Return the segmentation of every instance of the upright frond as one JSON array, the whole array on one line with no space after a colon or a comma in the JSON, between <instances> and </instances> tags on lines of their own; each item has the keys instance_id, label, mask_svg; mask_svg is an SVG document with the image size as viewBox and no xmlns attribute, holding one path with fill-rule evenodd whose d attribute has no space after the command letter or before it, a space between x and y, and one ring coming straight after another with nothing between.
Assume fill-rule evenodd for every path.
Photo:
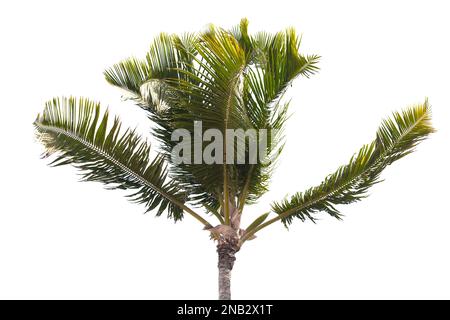
<instances>
[{"instance_id":1,"label":"upright frond","mask_svg":"<svg viewBox=\"0 0 450 320\"><path fill-rule=\"evenodd\" d=\"M273 34L261 32L254 35L248 32L248 19L242 19L238 25L229 31L211 25L207 31L199 34L186 34L181 36L162 34L156 38L144 60L138 63L134 60L106 71L108 81L134 93L135 102L149 112L149 117L155 124L153 131L155 137L161 144L161 149L169 159L170 153L176 143L170 139L176 129L184 129L193 134L195 121L201 121L203 133L209 129L216 129L224 133L227 129L266 130L270 142L267 147L268 161L259 161L255 164L214 164L207 166L195 164L170 164L171 176L200 204L218 209L220 203L226 212L228 191L233 202L239 202L239 207L255 201L268 190L268 183L277 157L283 149L283 130L289 103L281 99L292 80L301 75L308 77L318 71L318 55L304 56L299 53L300 39L292 28ZM245 158L249 158L248 147L245 151ZM227 159L225 146L222 158ZM222 145L228 145L225 138Z\"/></svg>"}]
</instances>

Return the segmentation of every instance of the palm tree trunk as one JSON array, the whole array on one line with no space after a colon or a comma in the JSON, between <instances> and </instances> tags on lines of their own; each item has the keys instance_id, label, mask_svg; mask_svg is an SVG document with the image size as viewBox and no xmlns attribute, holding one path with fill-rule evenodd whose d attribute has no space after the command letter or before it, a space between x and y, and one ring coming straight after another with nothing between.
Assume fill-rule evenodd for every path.
<instances>
[{"instance_id":1,"label":"palm tree trunk","mask_svg":"<svg viewBox=\"0 0 450 320\"><path fill-rule=\"evenodd\" d=\"M237 251L236 247L228 243L222 243L217 246L218 257L219 281L219 300L231 300L231 290L230 285L231 275L231 271L233 267L235 259L235 254Z\"/></svg>"}]
</instances>

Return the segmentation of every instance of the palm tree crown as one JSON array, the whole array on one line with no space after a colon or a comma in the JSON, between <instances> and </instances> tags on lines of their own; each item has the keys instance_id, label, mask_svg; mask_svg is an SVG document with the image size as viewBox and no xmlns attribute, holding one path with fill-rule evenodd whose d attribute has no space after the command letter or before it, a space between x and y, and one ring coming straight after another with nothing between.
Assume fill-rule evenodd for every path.
<instances>
[{"instance_id":1,"label":"palm tree crown","mask_svg":"<svg viewBox=\"0 0 450 320\"><path fill-rule=\"evenodd\" d=\"M259 216L248 227L242 227L240 222L245 204L253 204L267 191L275 163L283 148L284 142L283 128L286 122L289 102L282 98L290 83L299 75L309 77L318 71L319 56L299 54L300 39L292 28L275 34L260 32L253 35L248 34L248 21L244 18L236 28L227 30L211 26L205 33L177 35L161 34L155 39L144 59L130 58L115 65L105 71L106 81L124 90L124 95L146 111L149 118L155 125L152 131L160 146L157 157L150 157L150 145L133 130L123 128L118 118L110 119L108 111L102 113L99 103L83 98L56 98L48 102L34 123L38 137L46 149L46 156L56 153L51 165L71 164L81 170L84 181L101 181L109 188L130 190L130 200L146 205L146 211L155 211L158 216L164 213L176 222L187 214L197 219L218 243L220 298L230 299L229 276L235 259L234 255L247 240L253 239L258 231L279 220L288 227L295 219L315 221L315 215L323 211L340 220L341 214L335 205L352 203L366 197L368 188L378 182L383 169L395 161L412 152L417 144L433 132L429 102L410 107L382 122L373 141L363 147L344 165L331 174L319 185L272 204L270 211ZM231 129L254 130L266 133L271 143L264 146L266 158L250 163L238 163L234 160L208 164L189 161L179 163L170 156L178 142L172 137L180 129L195 135L195 124L199 121L202 126L202 133L210 129L219 130L224 136L220 150L224 159L229 159L226 146L237 142L227 140L226 130ZM204 149L209 141L191 142L190 147ZM211 216L205 216L196 211L204 207ZM250 158L249 148L245 148L242 157Z\"/></svg>"}]
</instances>

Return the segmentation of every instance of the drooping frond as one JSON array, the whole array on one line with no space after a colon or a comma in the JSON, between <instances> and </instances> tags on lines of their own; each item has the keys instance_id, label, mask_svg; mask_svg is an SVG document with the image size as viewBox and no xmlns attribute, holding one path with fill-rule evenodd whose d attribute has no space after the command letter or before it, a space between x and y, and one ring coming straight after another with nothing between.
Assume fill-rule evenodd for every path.
<instances>
[{"instance_id":1,"label":"drooping frond","mask_svg":"<svg viewBox=\"0 0 450 320\"><path fill-rule=\"evenodd\" d=\"M134 190L129 196L133 201L145 204L147 211L155 210L158 217L166 210L169 217L176 221L182 219L186 194L172 181L167 179L168 171L162 157L158 156L150 160L150 145L142 139L131 129L121 132L121 124L117 118L114 119L112 126L108 129L108 111L101 115L99 104L86 99L63 98L51 100L47 103L43 113L39 115L34 123L39 140L45 145L47 157L56 152L56 158L50 163L55 166L71 164L80 170L84 181L98 181L106 184L108 188Z\"/></svg>"},{"instance_id":2,"label":"drooping frond","mask_svg":"<svg viewBox=\"0 0 450 320\"><path fill-rule=\"evenodd\" d=\"M140 88L142 84L148 80L151 74L150 68L146 61L134 58L130 58L112 66L104 72L105 77L108 82L113 85L121 88L129 93L132 97L136 98L140 96Z\"/></svg>"},{"instance_id":3,"label":"drooping frond","mask_svg":"<svg viewBox=\"0 0 450 320\"><path fill-rule=\"evenodd\" d=\"M416 145L434 131L431 122L431 113L428 101L423 104L411 107L401 112L394 113L391 119L384 120L377 132L376 139L371 143L362 147L351 159L347 165L342 166L334 173L328 176L319 186L313 187L303 192L293 195L290 199L273 203L272 208L285 225L290 225L295 217L303 221L307 219L314 221L314 214L318 212L323 211L339 219L341 215L336 205L352 203L367 196L367 191L371 186L380 181L379 178L382 171L393 162L414 151Z\"/></svg>"},{"instance_id":4,"label":"drooping frond","mask_svg":"<svg viewBox=\"0 0 450 320\"><path fill-rule=\"evenodd\" d=\"M134 99L142 108L152 111L160 111L162 102L165 104L163 97L172 89L166 84L166 79L177 79L186 77L179 70L192 70L193 57L196 53L196 43L198 42L197 35L188 33L181 36L161 33L152 43L149 50L146 55L145 59L130 58L118 63L107 69L104 73L106 79L109 83L122 89L128 93L124 98ZM170 106L166 105L163 109L167 109Z\"/></svg>"}]
</instances>

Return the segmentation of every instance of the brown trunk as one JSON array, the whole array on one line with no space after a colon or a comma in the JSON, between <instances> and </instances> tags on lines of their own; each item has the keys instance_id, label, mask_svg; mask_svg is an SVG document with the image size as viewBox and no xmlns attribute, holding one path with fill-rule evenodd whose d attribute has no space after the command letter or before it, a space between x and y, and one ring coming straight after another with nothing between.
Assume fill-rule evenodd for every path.
<instances>
[{"instance_id":1,"label":"brown trunk","mask_svg":"<svg viewBox=\"0 0 450 320\"><path fill-rule=\"evenodd\" d=\"M235 259L235 254L238 249L230 243L227 242L223 243L219 243L217 247L218 256L219 282L219 300L231 300L231 290L230 285L231 275L231 271L233 267Z\"/></svg>"}]
</instances>

